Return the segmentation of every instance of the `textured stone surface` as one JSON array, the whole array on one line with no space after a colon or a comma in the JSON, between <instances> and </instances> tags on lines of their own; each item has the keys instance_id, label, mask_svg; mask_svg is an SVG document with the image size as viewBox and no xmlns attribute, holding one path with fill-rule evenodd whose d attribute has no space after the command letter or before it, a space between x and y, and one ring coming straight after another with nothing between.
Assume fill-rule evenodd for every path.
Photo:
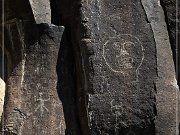
<instances>
[{"instance_id":1,"label":"textured stone surface","mask_svg":"<svg viewBox=\"0 0 180 135\"><path fill-rule=\"evenodd\" d=\"M13 133L22 135L34 134L43 135L50 134L54 135L58 134L77 135L129 135L133 134L142 135L171 135L178 134L178 101L178 94L172 57L169 38L175 53L175 0L151 0L147 1L143 0L80 0L76 1L72 0L51 0L51 13L48 0L30 1L18 0L20 1L5 1L6 13L5 17L6 23L5 40L7 49L11 55L13 72L8 81L8 89L6 99L4 125L5 134ZM56 44L60 42L56 39L61 36L56 26L35 25L26 23L22 25L24 21L32 21L38 23L44 22L51 23L51 14L52 12L52 23L58 25L63 25L66 27L61 44L62 45L58 56L57 55L58 47L54 47L51 43ZM58 57L58 62L57 68L58 80L55 71L57 57ZM55 90L57 80L58 97ZM162 5L166 16L163 15ZM20 18L23 22L13 18ZM63 118L62 106L63 104L64 117ZM66 132L65 129L64 116L66 125ZM170 37L168 35L167 30L168 28ZM58 95L62 102L59 101Z\"/></svg>"},{"instance_id":2,"label":"textured stone surface","mask_svg":"<svg viewBox=\"0 0 180 135\"><path fill-rule=\"evenodd\" d=\"M0 77L0 118L2 116L4 103L5 89L5 83Z\"/></svg>"},{"instance_id":3,"label":"textured stone surface","mask_svg":"<svg viewBox=\"0 0 180 135\"><path fill-rule=\"evenodd\" d=\"M123 134L126 135L130 134L147 135L151 135L155 134L154 120L156 115L155 100L155 87L154 83L157 76L156 67L156 46L154 40L153 33L147 19L140 0L123 0L119 1L115 0L104 0L102 1L94 0L92 1L82 1L80 6L81 16L78 29L81 34L78 44L79 44L82 57L82 65L84 68L84 90L87 95L87 105L89 132L93 135Z\"/></svg>"},{"instance_id":4,"label":"textured stone surface","mask_svg":"<svg viewBox=\"0 0 180 135\"><path fill-rule=\"evenodd\" d=\"M5 103L5 112L3 128L5 134L10 134L37 135L61 135L65 134L65 124L62 104L58 97L57 90L56 91L57 83L56 66L57 62L58 52L63 29L64 28L45 24L35 25L37 24L16 22L9 25L8 30L13 36L12 42L19 47L17 53L14 57L13 71L8 79L7 86L7 91Z\"/></svg>"},{"instance_id":5,"label":"textured stone surface","mask_svg":"<svg viewBox=\"0 0 180 135\"><path fill-rule=\"evenodd\" d=\"M178 129L178 89L177 82L176 80L172 54L166 23L165 23L163 11L159 1L155 0L150 0L148 4L145 0L142 0L147 16L148 20L150 23L152 27L156 44L157 52L157 68L158 78L156 84L157 97L156 95L157 103L157 107L156 128L156 134L162 135L179 134Z\"/></svg>"},{"instance_id":6,"label":"textured stone surface","mask_svg":"<svg viewBox=\"0 0 180 135\"><path fill-rule=\"evenodd\" d=\"M37 24L42 23L46 23L50 24L51 22L51 16L50 1L48 0L29 0L31 5L32 10L34 15L35 20Z\"/></svg>"}]
</instances>

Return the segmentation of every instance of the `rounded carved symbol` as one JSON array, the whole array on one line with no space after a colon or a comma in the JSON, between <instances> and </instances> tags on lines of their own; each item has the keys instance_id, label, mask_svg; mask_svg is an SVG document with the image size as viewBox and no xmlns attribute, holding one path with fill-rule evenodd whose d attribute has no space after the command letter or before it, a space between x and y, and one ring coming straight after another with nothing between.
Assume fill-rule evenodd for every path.
<instances>
[{"instance_id":1,"label":"rounded carved symbol","mask_svg":"<svg viewBox=\"0 0 180 135\"><path fill-rule=\"evenodd\" d=\"M134 70L138 69L141 65L143 60L144 55L143 51L143 47L141 43L138 38L129 34L121 34L111 38L103 45L103 56L106 63L111 70L115 72L122 72L128 70Z\"/></svg>"}]
</instances>

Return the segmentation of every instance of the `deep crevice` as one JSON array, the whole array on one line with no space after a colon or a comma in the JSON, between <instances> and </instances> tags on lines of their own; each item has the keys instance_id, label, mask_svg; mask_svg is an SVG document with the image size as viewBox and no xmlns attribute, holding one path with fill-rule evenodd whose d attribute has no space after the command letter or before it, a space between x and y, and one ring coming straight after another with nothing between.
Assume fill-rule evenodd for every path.
<instances>
[{"instance_id":1,"label":"deep crevice","mask_svg":"<svg viewBox=\"0 0 180 135\"><path fill-rule=\"evenodd\" d=\"M78 135L80 134L78 118L76 103L76 96L75 81L75 77L74 62L72 46L71 41L69 38L70 36L70 28L69 26L65 26L65 30L62 37L60 49L58 59L57 66L58 82L58 86L57 91L58 89L58 94L62 102L63 106L64 113L66 125L66 135Z\"/></svg>"},{"instance_id":2,"label":"deep crevice","mask_svg":"<svg viewBox=\"0 0 180 135\"><path fill-rule=\"evenodd\" d=\"M58 53L57 70L58 79L57 88L58 96L62 102L65 120L66 125L66 129L65 134L68 135L81 135L79 119L78 114L77 102L76 91L76 75L75 77L76 72L75 68L75 64L72 40L72 28L71 24L64 19L61 13L60 8L60 2L55 0L51 0L50 2L51 8L51 13L52 19L51 17L52 24L59 25L63 25L65 28L61 41L60 46L59 55Z\"/></svg>"},{"instance_id":3,"label":"deep crevice","mask_svg":"<svg viewBox=\"0 0 180 135\"><path fill-rule=\"evenodd\" d=\"M6 82L7 81L8 73L8 59L6 54L4 53L3 55L2 51L5 51L1 49L3 48L0 47L0 78L4 81ZM4 55L4 58L3 56ZM2 62L3 61L5 62Z\"/></svg>"},{"instance_id":4,"label":"deep crevice","mask_svg":"<svg viewBox=\"0 0 180 135\"><path fill-rule=\"evenodd\" d=\"M165 21L167 25L167 29L169 34L169 38L171 46L172 53L173 55L173 59L175 67L176 74L177 80L178 85L180 85L180 72L178 67L180 66L179 57L180 57L179 53L179 49L180 51L178 44L179 40L179 32L177 28L176 30L176 25L177 25L178 25L178 29L179 27L179 23L177 24L176 19L176 1L174 0L160 0L161 5L163 9L165 17ZM178 36L175 35L178 34ZM177 37L178 39L176 39ZM179 16L179 13L178 14Z\"/></svg>"},{"instance_id":5,"label":"deep crevice","mask_svg":"<svg viewBox=\"0 0 180 135\"><path fill-rule=\"evenodd\" d=\"M177 50L175 43L176 45L175 41L176 43L176 39L174 39L172 29L174 27L175 29L176 26L170 26L174 24L172 23L171 23L169 19L170 19L168 16L168 11L165 5L167 4L162 0L160 0L160 3L163 9L165 18L165 21L167 25L167 29L169 34L169 38L171 46L171 48L173 56L174 65L177 65L176 64L176 48ZM175 66L175 70L177 70L176 67L177 66ZM169 4L171 4L170 2Z\"/></svg>"},{"instance_id":6,"label":"deep crevice","mask_svg":"<svg viewBox=\"0 0 180 135\"><path fill-rule=\"evenodd\" d=\"M58 15L58 2L55 0L50 0L51 14L51 23L55 25L60 25L61 21L61 17L59 13Z\"/></svg>"}]
</instances>

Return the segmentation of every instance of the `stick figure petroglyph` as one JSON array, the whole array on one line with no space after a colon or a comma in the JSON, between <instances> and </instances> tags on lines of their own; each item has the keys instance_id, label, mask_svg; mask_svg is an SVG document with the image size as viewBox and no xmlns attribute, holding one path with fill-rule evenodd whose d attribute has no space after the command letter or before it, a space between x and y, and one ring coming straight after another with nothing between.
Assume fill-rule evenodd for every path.
<instances>
[{"instance_id":1,"label":"stick figure petroglyph","mask_svg":"<svg viewBox=\"0 0 180 135\"><path fill-rule=\"evenodd\" d=\"M39 104L35 110L35 112L39 110L40 110L41 116L42 117L44 113L44 111L50 112L49 111L46 107L45 104L45 102L51 100L49 98L47 99L43 99L43 96L42 98L43 93L41 91L39 94L39 98L35 100L40 102L39 103Z\"/></svg>"},{"instance_id":2,"label":"stick figure petroglyph","mask_svg":"<svg viewBox=\"0 0 180 135\"><path fill-rule=\"evenodd\" d=\"M115 102L114 98L110 103L111 107L111 111L114 115L119 116L121 116L123 111L123 109L121 105L118 105L113 102Z\"/></svg>"},{"instance_id":3,"label":"stick figure petroglyph","mask_svg":"<svg viewBox=\"0 0 180 135\"><path fill-rule=\"evenodd\" d=\"M110 103L111 107L111 111L113 115L115 115L116 120L115 129L115 133L118 134L118 120L119 116L121 116L123 112L124 109L123 108L121 105L116 104L114 98Z\"/></svg>"}]
</instances>

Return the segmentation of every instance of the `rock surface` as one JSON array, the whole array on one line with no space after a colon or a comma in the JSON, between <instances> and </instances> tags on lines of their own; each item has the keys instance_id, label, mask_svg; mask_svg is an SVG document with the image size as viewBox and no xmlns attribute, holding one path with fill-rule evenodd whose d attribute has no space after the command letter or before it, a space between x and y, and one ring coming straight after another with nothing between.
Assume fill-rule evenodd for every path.
<instances>
[{"instance_id":1,"label":"rock surface","mask_svg":"<svg viewBox=\"0 0 180 135\"><path fill-rule=\"evenodd\" d=\"M28 23L16 22L8 26L11 28L9 32L12 33L13 37L12 41L14 45L17 45L18 49L16 57L14 60L14 65L13 71L8 79L7 84L6 100L4 112L4 119L3 128L5 134L17 134L30 135L34 134L41 135L65 135L65 124L62 104L58 97L57 90L57 85L56 64L58 56L58 52L63 29L64 28L45 24L36 25L38 24Z\"/></svg>"},{"instance_id":2,"label":"rock surface","mask_svg":"<svg viewBox=\"0 0 180 135\"><path fill-rule=\"evenodd\" d=\"M156 135L178 135L178 90L173 63L172 48L175 62L175 50L178 49L176 40L179 33L175 36L175 0L99 0L80 0L76 1L72 0L37 0L23 1L25 0L13 1L7 0L5 3L6 10L5 19L5 43L11 57L13 71L7 83L7 91L5 107L5 113L3 129L5 134L9 134L28 135L32 134L45 135L111 135ZM65 31L61 40L62 32L61 27L44 24L38 25L34 23L46 23L50 24L52 19L52 24L65 26ZM60 41L61 45L58 55Z\"/></svg>"},{"instance_id":3,"label":"rock surface","mask_svg":"<svg viewBox=\"0 0 180 135\"><path fill-rule=\"evenodd\" d=\"M173 58L168 33L164 15L163 10L160 4L160 1L154 0L150 0L148 4L145 0L142 0L142 2L146 12L148 20L150 23L153 31L156 44L157 54L157 68L158 78L156 84L157 97L156 95L157 103L157 107L156 128L156 132L161 135L178 134L178 96L179 96L178 92L178 88L175 74L175 70L173 62Z\"/></svg>"},{"instance_id":4,"label":"rock surface","mask_svg":"<svg viewBox=\"0 0 180 135\"><path fill-rule=\"evenodd\" d=\"M37 24L44 23L51 24L51 16L50 1L48 0L29 0L31 5L32 10L34 15L35 20Z\"/></svg>"},{"instance_id":5,"label":"rock surface","mask_svg":"<svg viewBox=\"0 0 180 135\"><path fill-rule=\"evenodd\" d=\"M119 1L113 0L107 0L101 1L95 0L93 1L81 1L80 13L81 16L77 32L84 33L78 36L81 37L78 43L81 51L84 74L84 90L87 95L87 106L88 118L89 134L96 135L105 135L112 134L116 135L120 134L129 135L127 134L150 135L155 134L155 126L154 120L156 116L156 105L155 100L156 88L154 84L157 76L156 67L157 69L156 60L156 46L154 39L153 32L150 25L147 21L146 15L140 0L123 0Z\"/></svg>"},{"instance_id":6,"label":"rock surface","mask_svg":"<svg viewBox=\"0 0 180 135\"><path fill-rule=\"evenodd\" d=\"M4 102L5 90L5 83L0 77L0 118L1 118L3 111Z\"/></svg>"}]
</instances>

